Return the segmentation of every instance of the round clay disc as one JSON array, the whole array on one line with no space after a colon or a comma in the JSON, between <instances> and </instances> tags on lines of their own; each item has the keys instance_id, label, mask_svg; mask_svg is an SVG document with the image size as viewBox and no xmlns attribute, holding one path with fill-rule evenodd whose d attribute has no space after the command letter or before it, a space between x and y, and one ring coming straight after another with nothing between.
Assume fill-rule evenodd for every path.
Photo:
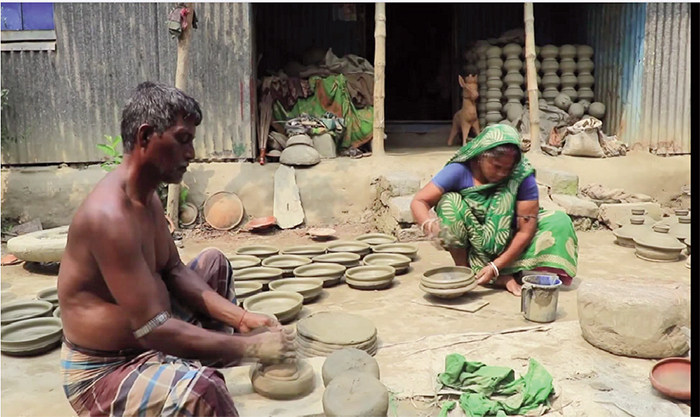
<instances>
[{"instance_id":1,"label":"round clay disc","mask_svg":"<svg viewBox=\"0 0 700 417\"><path fill-rule=\"evenodd\" d=\"M313 340L331 344L346 345L355 344L368 341L377 335L377 331L375 325L369 320L363 317L351 314L339 312L319 312L301 320L297 324L297 332L307 338Z\"/></svg>"},{"instance_id":2,"label":"round clay disc","mask_svg":"<svg viewBox=\"0 0 700 417\"><path fill-rule=\"evenodd\" d=\"M389 401L388 391L380 381L368 374L355 371L349 371L333 379L325 390L322 402L325 415L329 417L362 416L387 416Z\"/></svg>"},{"instance_id":3,"label":"round clay disc","mask_svg":"<svg viewBox=\"0 0 700 417\"><path fill-rule=\"evenodd\" d=\"M315 378L313 369L306 361L298 360L296 364L278 365L270 366L264 369L262 365L258 364L253 370L251 374L251 380L254 391L263 396L271 399L282 400L286 400L298 398L305 396L311 393L315 386Z\"/></svg>"},{"instance_id":4,"label":"round clay disc","mask_svg":"<svg viewBox=\"0 0 700 417\"><path fill-rule=\"evenodd\" d=\"M327 343L312 340L307 338L302 335L297 335L296 339L300 345L316 347L322 350L327 350L331 352L342 349L347 348L354 348L364 350L377 344L377 340L376 336L365 342L344 345Z\"/></svg>"},{"instance_id":5,"label":"round clay disc","mask_svg":"<svg viewBox=\"0 0 700 417\"><path fill-rule=\"evenodd\" d=\"M337 351L328 356L322 367L322 376L325 387L336 377L348 371L355 371L368 374L378 379L380 378L380 373L377 361L367 353L358 349L346 348Z\"/></svg>"}]
</instances>

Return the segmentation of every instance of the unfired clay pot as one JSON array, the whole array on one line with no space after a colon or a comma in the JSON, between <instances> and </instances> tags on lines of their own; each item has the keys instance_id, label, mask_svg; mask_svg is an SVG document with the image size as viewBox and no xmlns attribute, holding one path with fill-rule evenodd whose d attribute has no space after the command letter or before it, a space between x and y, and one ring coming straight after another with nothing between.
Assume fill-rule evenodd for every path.
<instances>
[{"instance_id":1,"label":"unfired clay pot","mask_svg":"<svg viewBox=\"0 0 700 417\"><path fill-rule=\"evenodd\" d=\"M603 103L599 102L593 102L589 107L589 114L594 117L600 120L602 120L605 114L605 106Z\"/></svg>"},{"instance_id":2,"label":"unfired clay pot","mask_svg":"<svg viewBox=\"0 0 700 417\"><path fill-rule=\"evenodd\" d=\"M653 225L652 231L648 231L634 238L635 245L636 249L635 253L639 258L650 261L659 262L673 262L678 260L681 252L686 247L673 236L668 233L670 228L668 225Z\"/></svg>"},{"instance_id":3,"label":"unfired clay pot","mask_svg":"<svg viewBox=\"0 0 700 417\"><path fill-rule=\"evenodd\" d=\"M650 225L645 225L645 219L641 216L633 216L629 223L618 229L613 230L613 234L615 235L617 244L624 247L635 248L634 238L639 236L641 234L650 230Z\"/></svg>"},{"instance_id":4,"label":"unfired clay pot","mask_svg":"<svg viewBox=\"0 0 700 417\"><path fill-rule=\"evenodd\" d=\"M679 240L682 241L690 237L691 229L691 220L689 216L683 216L677 218L677 222L670 225L669 234L675 237Z\"/></svg>"}]
</instances>

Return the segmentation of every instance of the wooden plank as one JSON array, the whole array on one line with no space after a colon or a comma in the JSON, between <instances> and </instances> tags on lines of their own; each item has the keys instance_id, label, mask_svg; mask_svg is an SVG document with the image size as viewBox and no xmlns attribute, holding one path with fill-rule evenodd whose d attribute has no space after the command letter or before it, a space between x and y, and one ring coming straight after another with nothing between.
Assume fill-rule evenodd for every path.
<instances>
[{"instance_id":1,"label":"wooden plank","mask_svg":"<svg viewBox=\"0 0 700 417\"><path fill-rule=\"evenodd\" d=\"M0 31L0 40L3 42L36 41L56 41L56 35L55 30L24 30L20 31Z\"/></svg>"},{"instance_id":2,"label":"wooden plank","mask_svg":"<svg viewBox=\"0 0 700 417\"><path fill-rule=\"evenodd\" d=\"M6 43L4 42L0 44L0 49L2 52L23 51L56 51L56 41L48 41L46 42L18 42Z\"/></svg>"},{"instance_id":3,"label":"wooden plank","mask_svg":"<svg viewBox=\"0 0 700 417\"><path fill-rule=\"evenodd\" d=\"M295 176L295 171L293 167L281 165L275 173L274 183L273 215L276 217L278 226L283 229L289 229L298 226L304 222L304 212L301 202L299 189L296 183Z\"/></svg>"}]
</instances>

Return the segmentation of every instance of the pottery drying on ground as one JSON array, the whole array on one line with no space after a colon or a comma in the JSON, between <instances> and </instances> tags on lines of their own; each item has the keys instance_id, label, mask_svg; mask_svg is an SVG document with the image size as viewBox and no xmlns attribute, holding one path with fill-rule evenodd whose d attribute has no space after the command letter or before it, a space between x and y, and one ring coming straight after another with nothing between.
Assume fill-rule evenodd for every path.
<instances>
[{"instance_id":1,"label":"pottery drying on ground","mask_svg":"<svg viewBox=\"0 0 700 417\"><path fill-rule=\"evenodd\" d=\"M238 302L241 303L248 297L258 293L262 292L263 288L263 284L259 282L255 281L242 281L238 282L234 282L234 291Z\"/></svg>"},{"instance_id":2,"label":"pottery drying on ground","mask_svg":"<svg viewBox=\"0 0 700 417\"><path fill-rule=\"evenodd\" d=\"M224 191L220 191L210 196L205 202L203 208L203 214L206 221L213 228L219 230L229 230L237 226L241 221L243 217L244 211L243 205L240 199L236 194Z\"/></svg>"},{"instance_id":3,"label":"pottery drying on ground","mask_svg":"<svg viewBox=\"0 0 700 417\"><path fill-rule=\"evenodd\" d=\"M355 240L369 244L371 246L375 246L383 244L388 244L397 242L397 238L391 235L380 233L367 233L369 234L364 234L355 238Z\"/></svg>"},{"instance_id":4,"label":"pottery drying on ground","mask_svg":"<svg viewBox=\"0 0 700 417\"><path fill-rule=\"evenodd\" d=\"M297 324L297 336L295 342L295 346L300 354L307 357L320 356L328 356L336 351L350 347L364 351L373 356L377 349L377 330L372 321L357 315L341 312L319 312L300 320Z\"/></svg>"},{"instance_id":5,"label":"pottery drying on ground","mask_svg":"<svg viewBox=\"0 0 700 417\"><path fill-rule=\"evenodd\" d=\"M471 269L466 267L451 266L431 269L425 272L421 278L419 288L423 291L435 297L448 299L460 297L477 286L474 272Z\"/></svg>"},{"instance_id":6,"label":"pottery drying on ground","mask_svg":"<svg viewBox=\"0 0 700 417\"><path fill-rule=\"evenodd\" d=\"M338 350L350 347L364 351L373 356L377 353L378 343L376 337L366 342L349 345L341 345L327 344L314 341L303 336L298 336L295 340L295 348L300 357L326 357Z\"/></svg>"},{"instance_id":7,"label":"pottery drying on ground","mask_svg":"<svg viewBox=\"0 0 700 417\"><path fill-rule=\"evenodd\" d=\"M267 288L269 282L282 278L284 272L281 268L263 267L254 267L240 270L233 272L232 277L234 282L249 281L253 281L261 283L263 285L263 289Z\"/></svg>"},{"instance_id":8,"label":"pottery drying on ground","mask_svg":"<svg viewBox=\"0 0 700 417\"><path fill-rule=\"evenodd\" d=\"M279 250L273 246L261 245L255 245L253 246L245 246L237 249L236 252L237 255L248 255L255 256L262 260L275 255L279 255Z\"/></svg>"},{"instance_id":9,"label":"pottery drying on ground","mask_svg":"<svg viewBox=\"0 0 700 417\"><path fill-rule=\"evenodd\" d=\"M266 314L275 316L280 323L285 324L290 322L295 319L298 314L301 310L304 299L302 295L296 292L280 291L272 291L253 295L245 299L243 303L243 308L247 311Z\"/></svg>"},{"instance_id":10,"label":"pottery drying on ground","mask_svg":"<svg viewBox=\"0 0 700 417\"><path fill-rule=\"evenodd\" d=\"M294 269L293 273L296 278L317 278L323 280L323 287L330 287L338 284L343 276L347 268L343 265L330 263L312 263L314 264L305 265Z\"/></svg>"},{"instance_id":11,"label":"pottery drying on ground","mask_svg":"<svg viewBox=\"0 0 700 417\"><path fill-rule=\"evenodd\" d=\"M53 317L58 318L60 319L61 315L61 311L60 307L58 307L53 311L52 315Z\"/></svg>"},{"instance_id":12,"label":"pottery drying on ground","mask_svg":"<svg viewBox=\"0 0 700 417\"><path fill-rule=\"evenodd\" d=\"M350 371L334 379L325 389L322 402L325 415L329 417L364 416L387 416L389 401L389 395L387 389L379 380L368 374L354 371Z\"/></svg>"},{"instance_id":13,"label":"pottery drying on ground","mask_svg":"<svg viewBox=\"0 0 700 417\"><path fill-rule=\"evenodd\" d=\"M277 224L277 219L273 216L268 216L266 217L256 218L250 221L246 224L245 229L252 232L264 230L269 228Z\"/></svg>"},{"instance_id":14,"label":"pottery drying on ground","mask_svg":"<svg viewBox=\"0 0 700 417\"><path fill-rule=\"evenodd\" d=\"M673 262L678 260L682 250L685 249L685 245L681 243L673 236L668 233L670 228L666 225L654 225L651 230L644 233L634 239L635 245L635 255L641 259L658 262Z\"/></svg>"},{"instance_id":15,"label":"pottery drying on ground","mask_svg":"<svg viewBox=\"0 0 700 417\"><path fill-rule=\"evenodd\" d=\"M261 263L261 259L255 256L251 255L231 255L227 257L233 270L239 270L259 266Z\"/></svg>"},{"instance_id":16,"label":"pottery drying on ground","mask_svg":"<svg viewBox=\"0 0 700 417\"><path fill-rule=\"evenodd\" d=\"M369 266L382 265L387 265L393 267L397 274L402 274L408 271L412 259L404 255L392 253L374 253L366 256L363 261L364 264Z\"/></svg>"},{"instance_id":17,"label":"pottery drying on ground","mask_svg":"<svg viewBox=\"0 0 700 417\"><path fill-rule=\"evenodd\" d=\"M603 120L606 110L605 106L603 103L599 102L593 102L589 107L588 113L592 116L600 120Z\"/></svg>"},{"instance_id":18,"label":"pottery drying on ground","mask_svg":"<svg viewBox=\"0 0 700 417\"><path fill-rule=\"evenodd\" d=\"M627 216L623 218L617 222L617 226L620 227L630 223L630 219L634 216L641 216L645 219L644 224L650 226L651 226L657 223L655 219L647 214L646 209L636 208L631 209L631 215Z\"/></svg>"},{"instance_id":19,"label":"pottery drying on ground","mask_svg":"<svg viewBox=\"0 0 700 417\"><path fill-rule=\"evenodd\" d=\"M325 387L335 378L347 372L353 371L358 372L365 373L379 380L380 376L380 370L377 361L371 356L364 351L353 348L345 348L334 352L326 358L322 366L322 377Z\"/></svg>"},{"instance_id":20,"label":"pottery drying on ground","mask_svg":"<svg viewBox=\"0 0 700 417\"><path fill-rule=\"evenodd\" d=\"M198 210L197 206L190 202L186 202L179 208L179 215L180 223L184 226L190 226L196 222L198 215Z\"/></svg>"},{"instance_id":21,"label":"pottery drying on ground","mask_svg":"<svg viewBox=\"0 0 700 417\"><path fill-rule=\"evenodd\" d=\"M37 300L50 302L54 308L58 307L59 303L57 287L52 287L41 290L37 294Z\"/></svg>"},{"instance_id":22,"label":"pottery drying on ground","mask_svg":"<svg viewBox=\"0 0 700 417\"><path fill-rule=\"evenodd\" d=\"M38 231L29 233L9 239L7 243L7 251L23 261L32 262L60 262L66 246L69 226L62 226L60 227Z\"/></svg>"},{"instance_id":23,"label":"pottery drying on ground","mask_svg":"<svg viewBox=\"0 0 700 417\"><path fill-rule=\"evenodd\" d=\"M395 277L395 270L393 267L385 265L380 266L363 266L352 268L346 271L345 276L346 283L353 289L368 290L375 290L389 288Z\"/></svg>"},{"instance_id":24,"label":"pottery drying on ground","mask_svg":"<svg viewBox=\"0 0 700 417\"><path fill-rule=\"evenodd\" d=\"M691 399L691 365L690 358L674 357L663 359L655 364L650 373L650 382L654 388L666 396L683 401L687 401Z\"/></svg>"},{"instance_id":25,"label":"pottery drying on ground","mask_svg":"<svg viewBox=\"0 0 700 417\"><path fill-rule=\"evenodd\" d=\"M690 237L691 229L691 220L690 216L683 216L678 218L676 224L670 224L669 234L677 238L678 240L683 241Z\"/></svg>"},{"instance_id":26,"label":"pottery drying on ground","mask_svg":"<svg viewBox=\"0 0 700 417\"><path fill-rule=\"evenodd\" d=\"M26 356L35 355L49 351L59 346L61 342L62 332L62 324L61 319L53 317L42 317L24 320L7 325L2 328L0 340L0 351L5 354L16 356Z\"/></svg>"},{"instance_id":27,"label":"pottery drying on ground","mask_svg":"<svg viewBox=\"0 0 700 417\"><path fill-rule=\"evenodd\" d=\"M360 265L361 257L358 253L342 252L336 252L312 257L312 261L315 263L333 263L345 266L346 268Z\"/></svg>"},{"instance_id":28,"label":"pottery drying on ground","mask_svg":"<svg viewBox=\"0 0 700 417\"><path fill-rule=\"evenodd\" d=\"M263 365L259 363L252 366L251 373L251 382L255 392L267 398L278 400L289 400L306 396L312 392L315 386L315 374L313 369L305 360L298 360L290 364Z\"/></svg>"},{"instance_id":29,"label":"pottery drying on ground","mask_svg":"<svg viewBox=\"0 0 700 417\"><path fill-rule=\"evenodd\" d=\"M336 230L331 228L313 228L308 230L307 234L312 238L318 240L328 240L334 238L336 234Z\"/></svg>"},{"instance_id":30,"label":"pottery drying on ground","mask_svg":"<svg viewBox=\"0 0 700 417\"><path fill-rule=\"evenodd\" d=\"M280 291L295 292L301 294L303 297L303 303L305 304L314 300L321 294L324 282L322 279L316 278L293 278L281 279L270 283L269 287L271 291Z\"/></svg>"},{"instance_id":31,"label":"pottery drying on ground","mask_svg":"<svg viewBox=\"0 0 700 417\"><path fill-rule=\"evenodd\" d=\"M295 135L290 137L287 141L286 143L286 147L288 147L296 145L303 145L313 147L314 144L312 138L305 134L298 134L300 135Z\"/></svg>"},{"instance_id":32,"label":"pottery drying on ground","mask_svg":"<svg viewBox=\"0 0 700 417\"><path fill-rule=\"evenodd\" d=\"M392 244L379 245L372 248L373 252L378 253L389 253L402 254L412 259L410 260L415 260L417 255L418 250L417 246L411 244L403 243L394 243Z\"/></svg>"},{"instance_id":33,"label":"pottery drying on ground","mask_svg":"<svg viewBox=\"0 0 700 417\"><path fill-rule=\"evenodd\" d=\"M639 236L645 232L651 229L651 226L645 224L645 219L641 216L634 216L630 218L630 223L627 224L620 228L613 230L613 234L615 235L616 239L615 243L624 247L635 248L634 238Z\"/></svg>"},{"instance_id":34,"label":"pottery drying on ground","mask_svg":"<svg viewBox=\"0 0 700 417\"><path fill-rule=\"evenodd\" d=\"M49 316L54 307L52 303L48 301L36 300L28 300L26 301L17 301L10 303L4 303L0 311L0 325L4 326L7 325L24 320L41 317Z\"/></svg>"},{"instance_id":35,"label":"pottery drying on ground","mask_svg":"<svg viewBox=\"0 0 700 417\"><path fill-rule=\"evenodd\" d=\"M328 252L333 253L344 252L355 253L363 257L368 254L369 254L371 250L370 245L364 242L354 241L339 241L328 244Z\"/></svg>"},{"instance_id":36,"label":"pottery drying on ground","mask_svg":"<svg viewBox=\"0 0 700 417\"><path fill-rule=\"evenodd\" d=\"M292 276L295 268L305 265L311 264L312 262L310 258L304 256L294 255L276 255L265 259L262 262L262 266L267 267L278 268L283 270L285 276Z\"/></svg>"},{"instance_id":37,"label":"pottery drying on ground","mask_svg":"<svg viewBox=\"0 0 700 417\"><path fill-rule=\"evenodd\" d=\"M300 246L294 246L282 249L282 255L297 255L309 257L325 254L326 252L326 247L322 245L304 245Z\"/></svg>"},{"instance_id":38,"label":"pottery drying on ground","mask_svg":"<svg viewBox=\"0 0 700 417\"><path fill-rule=\"evenodd\" d=\"M675 209L673 215L666 217L662 218L659 222L656 223L661 224L666 224L670 226L678 222L678 218L681 217L685 216L689 216L690 212L688 209Z\"/></svg>"}]
</instances>

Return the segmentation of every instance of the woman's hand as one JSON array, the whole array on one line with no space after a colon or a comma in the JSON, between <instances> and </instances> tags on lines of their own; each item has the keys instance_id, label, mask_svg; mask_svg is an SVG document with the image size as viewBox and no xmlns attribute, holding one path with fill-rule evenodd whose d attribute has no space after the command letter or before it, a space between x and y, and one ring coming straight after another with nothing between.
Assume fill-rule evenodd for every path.
<instances>
[{"instance_id":1,"label":"woman's hand","mask_svg":"<svg viewBox=\"0 0 700 417\"><path fill-rule=\"evenodd\" d=\"M484 285L489 283L498 277L491 264L487 265L478 272L476 276L476 280L479 285Z\"/></svg>"},{"instance_id":2,"label":"woman's hand","mask_svg":"<svg viewBox=\"0 0 700 417\"><path fill-rule=\"evenodd\" d=\"M240 323L238 330L242 333L246 333L258 328L265 327L272 331L277 330L281 330L282 326L276 319L268 315L255 313L246 311L243 316Z\"/></svg>"}]
</instances>

